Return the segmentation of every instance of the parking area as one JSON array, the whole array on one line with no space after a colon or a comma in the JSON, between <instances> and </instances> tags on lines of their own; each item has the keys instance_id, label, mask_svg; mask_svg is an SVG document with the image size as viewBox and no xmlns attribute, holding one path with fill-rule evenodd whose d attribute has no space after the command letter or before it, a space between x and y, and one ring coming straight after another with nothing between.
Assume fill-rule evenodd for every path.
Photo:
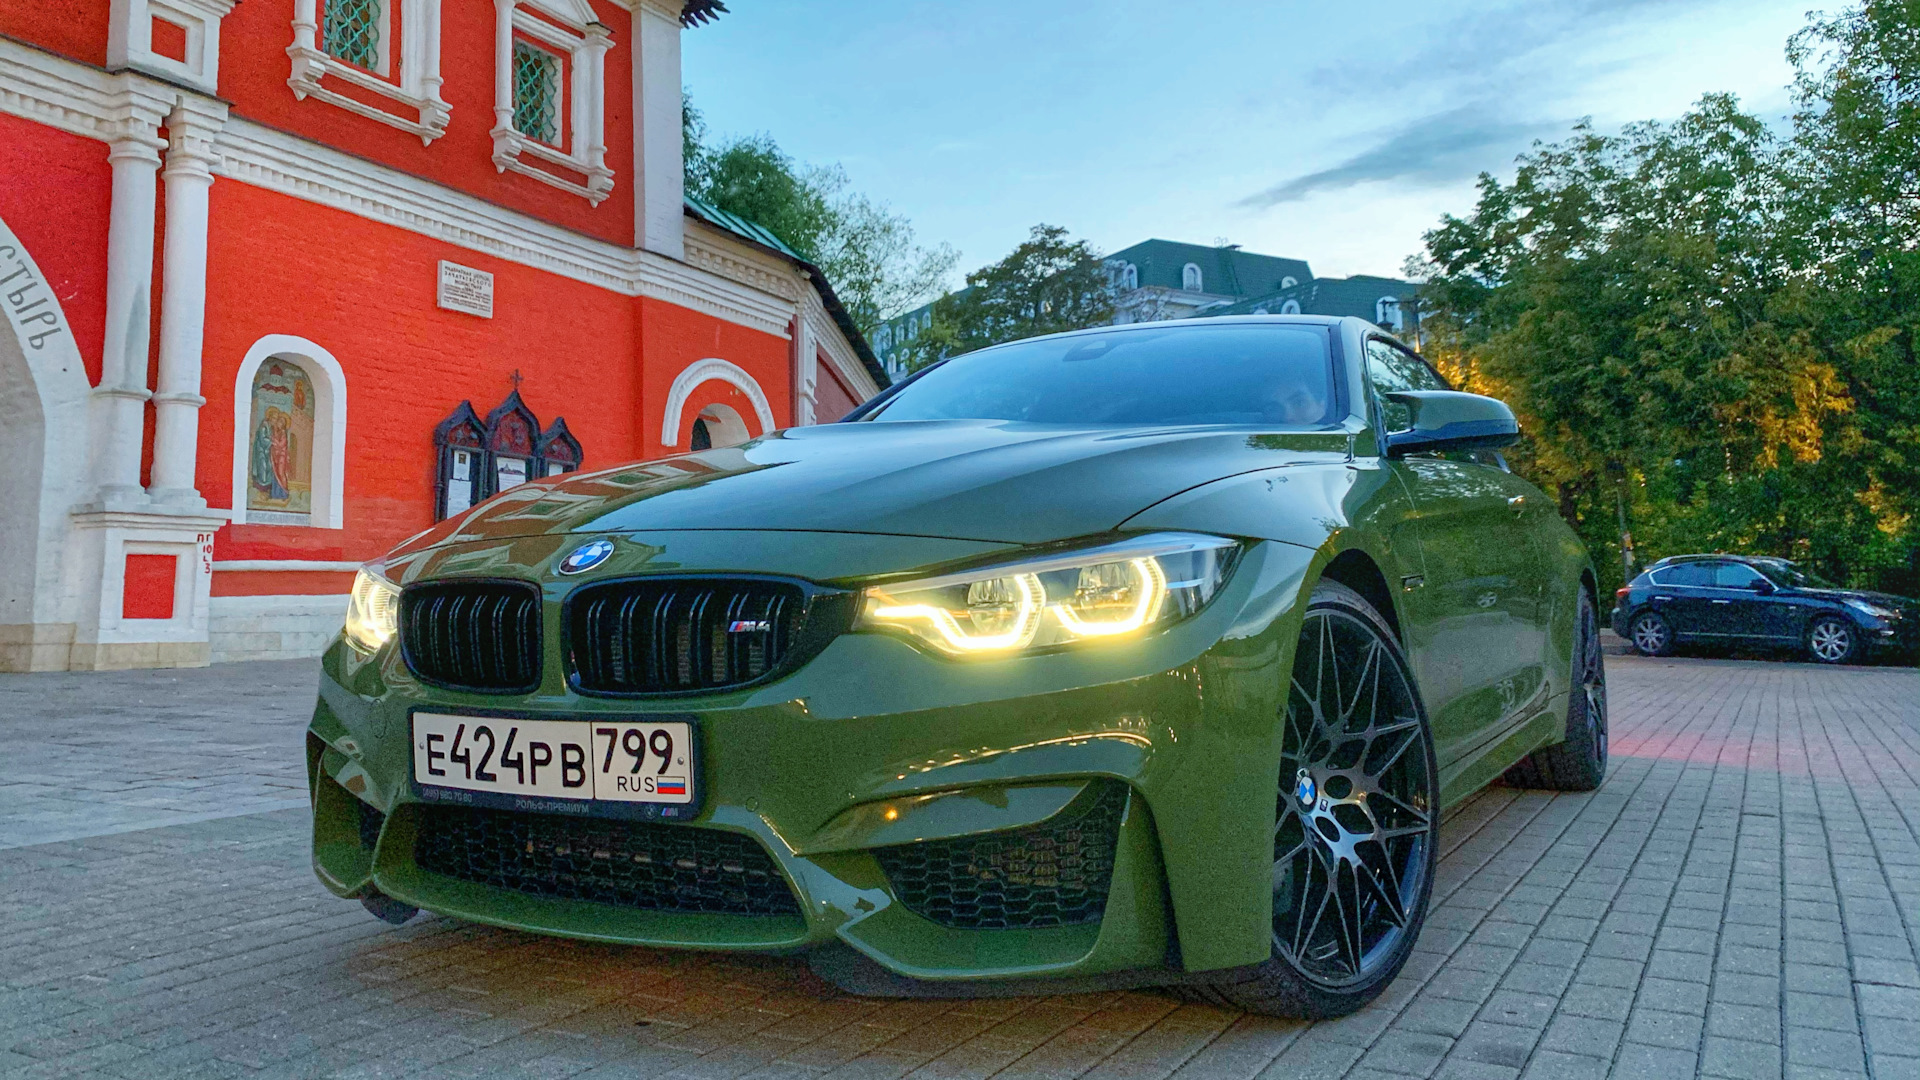
<instances>
[{"instance_id":1,"label":"parking area","mask_svg":"<svg viewBox=\"0 0 1920 1080\"><path fill-rule=\"evenodd\" d=\"M300 736L315 677L310 663L234 664L196 672L0 676L0 1076L670 1077L674 1080L1131 1080L1365 1076L1548 1077L1920 1078L1920 680L1913 669L1610 656L1615 765L1597 794L1559 795L1494 788L1448 820L1435 908L1407 971L1377 1004L1344 1020L1311 1024L1248 1016L1145 991L981 1001L873 1001L836 994L791 958L733 958L576 944L424 917L396 930L325 893L308 870Z\"/></svg>"}]
</instances>

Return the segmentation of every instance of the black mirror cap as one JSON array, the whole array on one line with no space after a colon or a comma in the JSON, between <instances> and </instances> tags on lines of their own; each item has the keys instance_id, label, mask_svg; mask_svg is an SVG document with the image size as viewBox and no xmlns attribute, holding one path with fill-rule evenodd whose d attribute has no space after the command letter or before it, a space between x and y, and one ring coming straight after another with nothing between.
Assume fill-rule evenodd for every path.
<instances>
[{"instance_id":1,"label":"black mirror cap","mask_svg":"<svg viewBox=\"0 0 1920 1080\"><path fill-rule=\"evenodd\" d=\"M1384 395L1390 400L1408 406L1412 416L1412 428L1386 435L1386 449L1389 457L1413 453L1497 448L1510 445L1520 438L1518 422L1506 404L1490 397L1453 391L1397 391Z\"/></svg>"}]
</instances>

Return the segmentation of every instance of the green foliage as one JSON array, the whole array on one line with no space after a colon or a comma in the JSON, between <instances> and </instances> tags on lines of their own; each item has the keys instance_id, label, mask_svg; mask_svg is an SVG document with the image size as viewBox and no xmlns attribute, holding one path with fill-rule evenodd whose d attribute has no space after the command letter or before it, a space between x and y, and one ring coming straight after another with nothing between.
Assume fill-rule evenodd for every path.
<instances>
[{"instance_id":1,"label":"green foliage","mask_svg":"<svg viewBox=\"0 0 1920 1080\"><path fill-rule=\"evenodd\" d=\"M1642 559L1689 551L1730 550L1809 559L1827 576L1913 593L1920 584L1920 374L1913 354L1920 292L1920 0L1872 0L1840 16L1815 21L1790 42L1798 107L1790 134L1777 135L1728 96L1712 94L1676 122L1635 124L1612 136L1580 124L1568 139L1524 154L1511 184L1482 175L1478 205L1464 217L1447 216L1427 237L1426 328L1436 361L1471 388L1507 397L1522 415L1529 438L1514 456L1521 470L1553 490L1610 575L1619 575L1619 516L1624 508Z\"/></svg>"},{"instance_id":2,"label":"green foliage","mask_svg":"<svg viewBox=\"0 0 1920 1080\"><path fill-rule=\"evenodd\" d=\"M1064 228L1042 224L1032 227L1028 239L1002 260L967 275L967 288L941 298L933 305L931 325L904 348L910 370L945 357L1008 341L1111 323L1114 313L1109 275L1098 252L1085 240L1071 240Z\"/></svg>"},{"instance_id":3,"label":"green foliage","mask_svg":"<svg viewBox=\"0 0 1920 1080\"><path fill-rule=\"evenodd\" d=\"M812 167L799 164L782 150L769 135L761 134L710 144L704 119L683 94L683 150L686 166L686 190L690 195L763 226L800 255L819 267L863 335L871 336L883 320L910 309L938 292L958 258L948 245L919 247L909 220L864 195L851 191L849 178L840 166Z\"/></svg>"}]
</instances>

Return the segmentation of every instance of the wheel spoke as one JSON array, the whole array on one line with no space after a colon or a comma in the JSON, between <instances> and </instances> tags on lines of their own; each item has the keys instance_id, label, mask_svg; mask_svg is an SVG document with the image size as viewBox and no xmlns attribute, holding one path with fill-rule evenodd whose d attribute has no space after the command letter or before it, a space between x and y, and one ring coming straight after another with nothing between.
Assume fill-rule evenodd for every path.
<instances>
[{"instance_id":1,"label":"wheel spoke","mask_svg":"<svg viewBox=\"0 0 1920 1080\"><path fill-rule=\"evenodd\" d=\"M1356 882L1363 882L1385 909L1388 919L1397 927L1404 928L1407 924L1407 917L1399 898L1397 882L1391 888L1381 882L1375 869L1363 860L1356 865Z\"/></svg>"},{"instance_id":2,"label":"wheel spoke","mask_svg":"<svg viewBox=\"0 0 1920 1080\"><path fill-rule=\"evenodd\" d=\"M1427 813L1414 807L1404 800L1390 792L1382 790L1377 790L1370 793L1369 798L1387 801L1400 810L1416 819L1417 823L1423 826L1429 822Z\"/></svg>"}]
</instances>

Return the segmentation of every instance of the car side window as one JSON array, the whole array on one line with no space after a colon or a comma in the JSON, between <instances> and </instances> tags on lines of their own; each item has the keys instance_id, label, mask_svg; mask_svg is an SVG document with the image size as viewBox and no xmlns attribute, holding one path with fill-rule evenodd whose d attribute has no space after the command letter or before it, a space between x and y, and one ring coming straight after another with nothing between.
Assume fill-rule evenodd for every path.
<instances>
[{"instance_id":1,"label":"car side window","mask_svg":"<svg viewBox=\"0 0 1920 1080\"><path fill-rule=\"evenodd\" d=\"M1688 587L1714 587L1716 580L1716 564L1705 562L1681 563L1662 570L1657 574L1657 580L1661 585Z\"/></svg>"},{"instance_id":2,"label":"car side window","mask_svg":"<svg viewBox=\"0 0 1920 1080\"><path fill-rule=\"evenodd\" d=\"M1367 369L1375 406L1384 423L1383 433L1404 430L1411 426L1410 410L1404 405L1386 400L1386 393L1407 390L1445 390L1449 388L1443 379L1421 359L1382 340L1375 338L1367 341Z\"/></svg>"},{"instance_id":3,"label":"car side window","mask_svg":"<svg viewBox=\"0 0 1920 1080\"><path fill-rule=\"evenodd\" d=\"M1720 563L1715 570L1715 586L1722 588L1744 589L1751 587L1752 583L1764 577L1748 565L1740 563Z\"/></svg>"}]
</instances>

